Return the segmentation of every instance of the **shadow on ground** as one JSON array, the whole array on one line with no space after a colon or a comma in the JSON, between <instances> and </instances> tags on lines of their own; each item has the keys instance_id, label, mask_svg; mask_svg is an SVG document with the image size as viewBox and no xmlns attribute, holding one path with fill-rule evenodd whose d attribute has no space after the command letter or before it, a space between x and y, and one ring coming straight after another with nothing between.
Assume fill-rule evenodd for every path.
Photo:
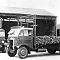
<instances>
[{"instance_id":1,"label":"shadow on ground","mask_svg":"<svg viewBox=\"0 0 60 60\"><path fill-rule=\"evenodd\" d=\"M59 53L52 54L46 53L42 53L44 54L32 54L28 55L27 59L28 58L29 58L32 57L30 58L35 57L40 57L51 56L60 55ZM19 58L17 54L15 57Z\"/></svg>"},{"instance_id":2,"label":"shadow on ground","mask_svg":"<svg viewBox=\"0 0 60 60\"><path fill-rule=\"evenodd\" d=\"M40 54L28 55L28 57L39 57L50 56L60 55L59 53L51 54L47 53L45 54Z\"/></svg>"}]
</instances>

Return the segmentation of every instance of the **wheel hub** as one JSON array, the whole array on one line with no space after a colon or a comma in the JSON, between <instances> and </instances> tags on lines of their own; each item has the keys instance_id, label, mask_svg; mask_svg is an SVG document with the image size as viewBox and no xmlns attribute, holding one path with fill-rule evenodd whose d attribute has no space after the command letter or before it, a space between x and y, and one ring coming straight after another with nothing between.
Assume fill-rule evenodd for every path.
<instances>
[{"instance_id":1,"label":"wheel hub","mask_svg":"<svg viewBox=\"0 0 60 60\"><path fill-rule=\"evenodd\" d=\"M25 56L26 52L25 50L21 50L21 55Z\"/></svg>"}]
</instances>

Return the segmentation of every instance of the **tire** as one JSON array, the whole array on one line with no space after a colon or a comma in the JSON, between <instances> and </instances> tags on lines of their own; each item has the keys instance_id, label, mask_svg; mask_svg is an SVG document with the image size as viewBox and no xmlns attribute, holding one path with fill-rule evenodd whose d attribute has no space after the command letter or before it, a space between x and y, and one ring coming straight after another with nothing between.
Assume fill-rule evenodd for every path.
<instances>
[{"instance_id":1,"label":"tire","mask_svg":"<svg viewBox=\"0 0 60 60\"><path fill-rule=\"evenodd\" d=\"M56 50L57 49L51 48L46 50L49 52L47 53L54 54L55 54Z\"/></svg>"},{"instance_id":2,"label":"tire","mask_svg":"<svg viewBox=\"0 0 60 60\"><path fill-rule=\"evenodd\" d=\"M4 45L0 45L2 46L0 49L0 50L2 53L6 53L5 46Z\"/></svg>"},{"instance_id":3,"label":"tire","mask_svg":"<svg viewBox=\"0 0 60 60\"><path fill-rule=\"evenodd\" d=\"M23 59L27 57L28 55L28 51L26 47L23 46L19 48L18 54L19 58Z\"/></svg>"},{"instance_id":4,"label":"tire","mask_svg":"<svg viewBox=\"0 0 60 60\"><path fill-rule=\"evenodd\" d=\"M10 57L14 57L17 53L17 50L12 51L14 50L8 50L8 54Z\"/></svg>"}]
</instances>

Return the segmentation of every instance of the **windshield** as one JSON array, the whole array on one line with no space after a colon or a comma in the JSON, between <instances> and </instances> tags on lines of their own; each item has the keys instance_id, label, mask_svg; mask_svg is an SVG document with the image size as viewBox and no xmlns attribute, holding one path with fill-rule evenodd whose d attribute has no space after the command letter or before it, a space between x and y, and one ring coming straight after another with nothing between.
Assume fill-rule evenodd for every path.
<instances>
[{"instance_id":1,"label":"windshield","mask_svg":"<svg viewBox=\"0 0 60 60\"><path fill-rule=\"evenodd\" d=\"M25 30L21 30L19 34L19 36L32 36L33 32L32 34L32 30L24 29Z\"/></svg>"},{"instance_id":2,"label":"windshield","mask_svg":"<svg viewBox=\"0 0 60 60\"><path fill-rule=\"evenodd\" d=\"M14 34L15 30L13 29L12 29L7 33L11 35Z\"/></svg>"},{"instance_id":3,"label":"windshield","mask_svg":"<svg viewBox=\"0 0 60 60\"><path fill-rule=\"evenodd\" d=\"M20 31L20 29L12 29L8 32L9 36L18 36Z\"/></svg>"}]
</instances>

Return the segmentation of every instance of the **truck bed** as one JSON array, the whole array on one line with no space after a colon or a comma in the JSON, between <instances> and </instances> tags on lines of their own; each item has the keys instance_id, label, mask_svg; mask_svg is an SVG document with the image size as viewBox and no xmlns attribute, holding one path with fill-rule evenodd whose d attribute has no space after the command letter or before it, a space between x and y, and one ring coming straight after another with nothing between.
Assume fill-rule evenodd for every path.
<instances>
[{"instance_id":1,"label":"truck bed","mask_svg":"<svg viewBox=\"0 0 60 60\"><path fill-rule=\"evenodd\" d=\"M44 45L49 44L53 44L60 43L60 35L59 37L53 36L38 36L40 37L36 37L36 44L43 44Z\"/></svg>"}]
</instances>

